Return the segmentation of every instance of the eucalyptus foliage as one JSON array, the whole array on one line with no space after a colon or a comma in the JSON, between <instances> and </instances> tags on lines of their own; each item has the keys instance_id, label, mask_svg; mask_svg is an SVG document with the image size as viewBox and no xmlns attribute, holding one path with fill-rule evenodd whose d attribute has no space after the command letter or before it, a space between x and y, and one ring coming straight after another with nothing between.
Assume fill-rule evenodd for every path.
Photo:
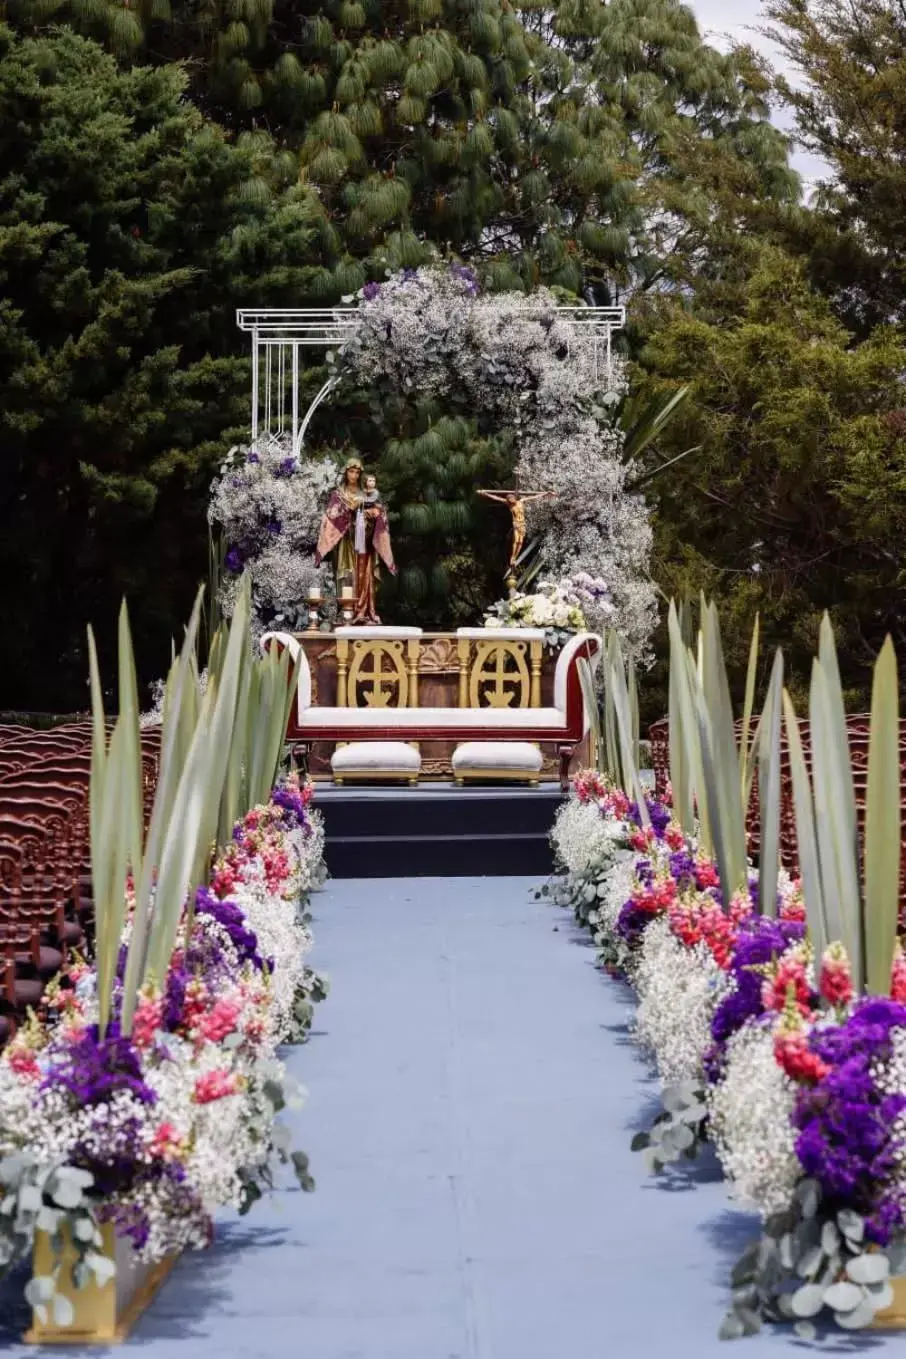
<instances>
[{"instance_id":1,"label":"eucalyptus foliage","mask_svg":"<svg viewBox=\"0 0 906 1359\"><path fill-rule=\"evenodd\" d=\"M0 1158L0 1278L32 1259L37 1231L47 1233L56 1247L56 1261L50 1274L31 1276L24 1290L26 1300L43 1324L50 1318L61 1328L73 1323L73 1305L59 1289L64 1239L68 1240L74 1253L72 1280L79 1289L92 1279L101 1286L111 1278L114 1267L102 1250L102 1239L89 1195L94 1180L86 1170L67 1165L53 1165L19 1152Z\"/></svg>"},{"instance_id":2,"label":"eucalyptus foliage","mask_svg":"<svg viewBox=\"0 0 906 1359\"><path fill-rule=\"evenodd\" d=\"M733 1304L721 1327L721 1337L728 1340L758 1333L764 1320L792 1322L797 1336L810 1342L818 1337L815 1322L831 1317L842 1329L861 1330L871 1325L877 1313L893 1304L893 1291L889 1280L906 1266L906 1248L899 1245L884 1249L866 1246L864 1220L852 1209L835 1210L823 1200L818 1182L804 1177L798 1185L790 1209L767 1218L761 1238L748 1246L732 1271Z\"/></svg>"}]
</instances>

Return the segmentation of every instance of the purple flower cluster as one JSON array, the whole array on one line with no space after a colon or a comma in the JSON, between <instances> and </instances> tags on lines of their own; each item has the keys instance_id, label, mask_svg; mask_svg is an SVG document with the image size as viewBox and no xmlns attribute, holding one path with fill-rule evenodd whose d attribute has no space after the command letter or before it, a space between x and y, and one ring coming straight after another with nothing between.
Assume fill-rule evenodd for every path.
<instances>
[{"instance_id":1,"label":"purple flower cluster","mask_svg":"<svg viewBox=\"0 0 906 1359\"><path fill-rule=\"evenodd\" d=\"M750 1019L758 1018L765 1013L762 997L762 976L757 969L779 957L804 937L805 927L801 922L779 920L756 916L741 924L736 939L730 973L734 986L718 1005L711 1023L712 1046L703 1060L709 1081L715 1082L721 1077L728 1040Z\"/></svg>"},{"instance_id":2,"label":"purple flower cluster","mask_svg":"<svg viewBox=\"0 0 906 1359\"><path fill-rule=\"evenodd\" d=\"M130 1038L121 1034L118 1021L109 1022L105 1036L101 1040L98 1025L90 1026L78 1040L56 1052L42 1084L42 1088L63 1089L80 1105L92 1105L107 1102L117 1091L126 1090L142 1103L151 1104L156 1101L156 1093L143 1081L141 1056Z\"/></svg>"},{"instance_id":3,"label":"purple flower cluster","mask_svg":"<svg viewBox=\"0 0 906 1359\"><path fill-rule=\"evenodd\" d=\"M294 457L288 456L281 461L274 470L274 476L283 478L293 476L298 470L298 465Z\"/></svg>"},{"instance_id":4,"label":"purple flower cluster","mask_svg":"<svg viewBox=\"0 0 906 1359\"><path fill-rule=\"evenodd\" d=\"M237 546L232 546L225 555L224 562L225 567L231 574L240 574L244 566L245 558L241 549Z\"/></svg>"},{"instance_id":5,"label":"purple flower cluster","mask_svg":"<svg viewBox=\"0 0 906 1359\"><path fill-rule=\"evenodd\" d=\"M205 1210L196 1193L186 1181L185 1168L180 1162L157 1162L150 1168L137 1168L126 1184L121 1181L109 1190L109 1197L118 1189L132 1188L141 1183L154 1183L158 1205L162 1200L169 1217L203 1217ZM150 1222L146 1211L136 1203L106 1203L99 1204L97 1214L99 1222L112 1222L117 1235L129 1239L138 1251L146 1244L150 1233Z\"/></svg>"},{"instance_id":6,"label":"purple flower cluster","mask_svg":"<svg viewBox=\"0 0 906 1359\"><path fill-rule=\"evenodd\" d=\"M365 301L369 302L375 299L381 292L381 284L372 281L365 284L362 290L362 295Z\"/></svg>"},{"instance_id":7,"label":"purple flower cluster","mask_svg":"<svg viewBox=\"0 0 906 1359\"><path fill-rule=\"evenodd\" d=\"M656 839L662 840L671 819L670 809L660 802L646 799L646 804L652 826ZM638 801L630 803L628 810L628 817L636 826L641 827L641 819Z\"/></svg>"},{"instance_id":8,"label":"purple flower cluster","mask_svg":"<svg viewBox=\"0 0 906 1359\"><path fill-rule=\"evenodd\" d=\"M310 830L305 801L300 791L291 788L284 785L278 785L272 791L271 800L272 804L281 809L283 826L287 829L301 828L306 831Z\"/></svg>"},{"instance_id":9,"label":"purple flower cluster","mask_svg":"<svg viewBox=\"0 0 906 1359\"><path fill-rule=\"evenodd\" d=\"M197 890L195 908L197 915L206 915L216 920L229 937L238 957L240 967L250 962L258 971L262 970L265 964L258 950L257 936L245 924L245 916L239 906L228 900L221 900L206 887L202 887ZM187 953L186 962L191 960Z\"/></svg>"},{"instance_id":10,"label":"purple flower cluster","mask_svg":"<svg viewBox=\"0 0 906 1359\"><path fill-rule=\"evenodd\" d=\"M679 892L697 886L696 873L696 863L693 855L687 850L683 849L672 853L669 857L669 869L671 876L676 880Z\"/></svg>"},{"instance_id":11,"label":"purple flower cluster","mask_svg":"<svg viewBox=\"0 0 906 1359\"><path fill-rule=\"evenodd\" d=\"M623 904L618 915L615 927L616 932L631 948L640 943L645 930L654 917L650 905L646 904L645 899L638 900L632 897ZM637 861L635 868L635 875L640 884L646 887L650 886L654 879L654 871L650 860L644 858Z\"/></svg>"},{"instance_id":12,"label":"purple flower cluster","mask_svg":"<svg viewBox=\"0 0 906 1359\"><path fill-rule=\"evenodd\" d=\"M452 277L460 281L465 285L468 292L473 297L477 296L480 290L478 278L472 269L454 262L450 266L450 273Z\"/></svg>"},{"instance_id":13,"label":"purple flower cluster","mask_svg":"<svg viewBox=\"0 0 906 1359\"><path fill-rule=\"evenodd\" d=\"M617 933L628 946L633 947L640 943L645 930L654 917L650 909L630 898L623 904L618 915L615 928Z\"/></svg>"},{"instance_id":14,"label":"purple flower cluster","mask_svg":"<svg viewBox=\"0 0 906 1359\"><path fill-rule=\"evenodd\" d=\"M844 1025L811 1031L810 1047L830 1069L814 1087L800 1090L792 1120L799 1133L795 1150L806 1174L818 1180L831 1211L844 1206L854 1209L866 1218L866 1239L883 1246L906 1225L906 1213L900 1188L894 1182L896 1151L891 1134L892 1123L906 1110L906 1093L887 1094L878 1087L872 1073L873 1065L891 1058L891 1030L906 1026L906 1006L886 998L868 998L859 1003Z\"/></svg>"}]
</instances>

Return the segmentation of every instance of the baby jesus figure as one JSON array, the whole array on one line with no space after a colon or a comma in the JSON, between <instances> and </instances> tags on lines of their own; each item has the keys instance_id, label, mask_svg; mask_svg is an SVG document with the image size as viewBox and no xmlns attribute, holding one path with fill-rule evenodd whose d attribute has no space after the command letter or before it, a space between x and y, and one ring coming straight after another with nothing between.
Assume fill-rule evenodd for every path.
<instances>
[{"instance_id":1,"label":"baby jesus figure","mask_svg":"<svg viewBox=\"0 0 906 1359\"><path fill-rule=\"evenodd\" d=\"M380 624L375 606L375 585L378 572L377 557L382 558L390 571L395 573L384 506L373 474L365 474L363 482L363 495L356 513L354 529L354 543L356 564L355 583L356 612L353 623Z\"/></svg>"}]
</instances>

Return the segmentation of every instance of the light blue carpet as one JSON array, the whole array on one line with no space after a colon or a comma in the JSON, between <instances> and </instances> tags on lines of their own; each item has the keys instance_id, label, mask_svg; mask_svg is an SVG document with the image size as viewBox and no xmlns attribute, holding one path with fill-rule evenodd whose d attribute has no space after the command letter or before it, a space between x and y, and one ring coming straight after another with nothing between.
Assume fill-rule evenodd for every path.
<instances>
[{"instance_id":1,"label":"light blue carpet","mask_svg":"<svg viewBox=\"0 0 906 1359\"><path fill-rule=\"evenodd\" d=\"M642 1161L628 1151L629 1136L652 1107L654 1088L626 1036L629 1001L619 986L593 970L593 952L574 932L567 916L533 900L528 879L337 881L315 899L316 965L330 973L334 991L318 1013L312 1042L291 1054L290 1066L311 1092L306 1108L294 1117L298 1144L310 1152L317 1193L285 1192L241 1222L225 1223L211 1252L183 1259L130 1342L155 1359L570 1359L673 1357L763 1359L807 1348L776 1334L723 1346L716 1338L730 1265L748 1238L752 1222L731 1211L713 1167L670 1190L645 1177ZM824 1349L902 1349L902 1338L839 1337Z\"/></svg>"}]
</instances>

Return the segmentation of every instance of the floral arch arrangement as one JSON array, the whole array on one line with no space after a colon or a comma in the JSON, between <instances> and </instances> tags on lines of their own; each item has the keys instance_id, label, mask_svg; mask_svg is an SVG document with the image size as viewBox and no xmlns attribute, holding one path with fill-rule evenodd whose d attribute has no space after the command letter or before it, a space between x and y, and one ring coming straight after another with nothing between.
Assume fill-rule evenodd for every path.
<instances>
[{"instance_id":1,"label":"floral arch arrangement","mask_svg":"<svg viewBox=\"0 0 906 1359\"><path fill-rule=\"evenodd\" d=\"M627 386L623 364L602 349L592 330L575 325L559 298L545 288L534 293L483 293L475 273L459 263L404 270L367 284L356 296L356 320L342 346L327 355L330 383L319 393L369 390L385 401L400 397L468 413L483 433L507 436L510 473L519 487L552 490L556 497L527 505L529 534L538 540L537 579L562 582L582 575L606 586L584 610L591 627L614 626L636 656L644 651L656 617L655 592L648 576L651 533L644 499L627 491L627 469L621 457L623 437L614 420L614 409ZM280 615L289 623L304 604L303 586L317 576L311 561L318 517L336 466L330 458L295 456L287 436L269 437L249 449L236 451L213 488L210 517L224 529L228 543L227 568L237 572L249 565L264 623ZM413 519L421 506L407 507Z\"/></svg>"}]
</instances>

